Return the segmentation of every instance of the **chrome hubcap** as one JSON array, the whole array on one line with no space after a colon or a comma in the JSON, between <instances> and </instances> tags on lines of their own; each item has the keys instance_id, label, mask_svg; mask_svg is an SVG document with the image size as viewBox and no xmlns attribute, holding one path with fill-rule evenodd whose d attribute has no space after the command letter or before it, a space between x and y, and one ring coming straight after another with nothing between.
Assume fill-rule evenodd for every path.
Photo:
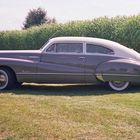
<instances>
[{"instance_id":1,"label":"chrome hubcap","mask_svg":"<svg viewBox=\"0 0 140 140\"><path fill-rule=\"evenodd\" d=\"M8 77L6 73L2 70L0 70L0 89L4 89L7 85L8 83Z\"/></svg>"},{"instance_id":2,"label":"chrome hubcap","mask_svg":"<svg viewBox=\"0 0 140 140\"><path fill-rule=\"evenodd\" d=\"M125 82L115 81L111 83L113 84L113 85L118 88L122 87L127 83Z\"/></svg>"},{"instance_id":3,"label":"chrome hubcap","mask_svg":"<svg viewBox=\"0 0 140 140\"><path fill-rule=\"evenodd\" d=\"M117 91L121 91L125 89L129 86L129 82L117 81L111 81L110 80L109 85L112 89Z\"/></svg>"}]
</instances>

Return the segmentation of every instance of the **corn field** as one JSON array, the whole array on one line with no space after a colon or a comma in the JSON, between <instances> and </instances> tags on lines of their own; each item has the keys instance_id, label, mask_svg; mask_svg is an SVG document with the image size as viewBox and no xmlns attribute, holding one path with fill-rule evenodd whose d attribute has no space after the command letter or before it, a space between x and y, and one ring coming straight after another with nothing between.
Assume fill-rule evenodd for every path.
<instances>
[{"instance_id":1,"label":"corn field","mask_svg":"<svg viewBox=\"0 0 140 140\"><path fill-rule=\"evenodd\" d=\"M140 13L139 15L124 17L126 16L121 17L119 16L111 18L105 17L97 18L92 20L78 21L73 21L68 23L62 24L51 24L49 25L45 24L41 26L35 27L33 27L27 30L7 31L0 32L0 49L3 50L13 50L17 49L18 50L39 49L44 43L48 41L49 38L59 36L81 36L94 37L107 39L118 42L130 48L132 48L140 52Z\"/></svg>"}]
</instances>

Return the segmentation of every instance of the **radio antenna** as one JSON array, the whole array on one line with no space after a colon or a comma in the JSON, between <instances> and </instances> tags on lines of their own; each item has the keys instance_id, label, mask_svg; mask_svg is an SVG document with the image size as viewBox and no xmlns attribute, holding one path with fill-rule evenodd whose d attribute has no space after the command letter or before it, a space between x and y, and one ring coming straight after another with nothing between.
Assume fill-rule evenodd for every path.
<instances>
[{"instance_id":1,"label":"radio antenna","mask_svg":"<svg viewBox=\"0 0 140 140\"><path fill-rule=\"evenodd\" d=\"M49 38L49 40L53 38L59 31L58 29L57 31L52 34Z\"/></svg>"}]
</instances>

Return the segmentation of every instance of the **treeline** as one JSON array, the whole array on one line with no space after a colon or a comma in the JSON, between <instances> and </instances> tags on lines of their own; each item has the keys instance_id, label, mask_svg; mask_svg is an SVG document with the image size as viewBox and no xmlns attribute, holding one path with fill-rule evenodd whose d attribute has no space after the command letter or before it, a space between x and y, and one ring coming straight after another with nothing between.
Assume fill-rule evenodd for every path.
<instances>
[{"instance_id":1,"label":"treeline","mask_svg":"<svg viewBox=\"0 0 140 140\"><path fill-rule=\"evenodd\" d=\"M107 18L108 17L97 18L93 20L81 21L75 21L63 24L55 24L45 25L45 24L41 26L30 28L28 30L14 31L10 31L0 32L0 49L3 50L12 50L19 49L17 50L28 49L39 49L49 38L59 36L84 36L102 38L112 40L134 49L140 52L140 15L136 15L138 16L121 17Z\"/></svg>"}]
</instances>

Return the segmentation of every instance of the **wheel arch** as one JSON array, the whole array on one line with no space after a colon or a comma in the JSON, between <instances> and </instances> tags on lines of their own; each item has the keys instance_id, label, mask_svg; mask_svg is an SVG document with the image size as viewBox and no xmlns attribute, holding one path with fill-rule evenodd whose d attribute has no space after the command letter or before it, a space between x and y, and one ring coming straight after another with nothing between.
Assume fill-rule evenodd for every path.
<instances>
[{"instance_id":1,"label":"wheel arch","mask_svg":"<svg viewBox=\"0 0 140 140\"><path fill-rule=\"evenodd\" d=\"M4 65L0 65L0 69L3 68L7 69L13 73L11 74L13 74L16 81L17 81L16 73L15 72L11 67Z\"/></svg>"}]
</instances>

